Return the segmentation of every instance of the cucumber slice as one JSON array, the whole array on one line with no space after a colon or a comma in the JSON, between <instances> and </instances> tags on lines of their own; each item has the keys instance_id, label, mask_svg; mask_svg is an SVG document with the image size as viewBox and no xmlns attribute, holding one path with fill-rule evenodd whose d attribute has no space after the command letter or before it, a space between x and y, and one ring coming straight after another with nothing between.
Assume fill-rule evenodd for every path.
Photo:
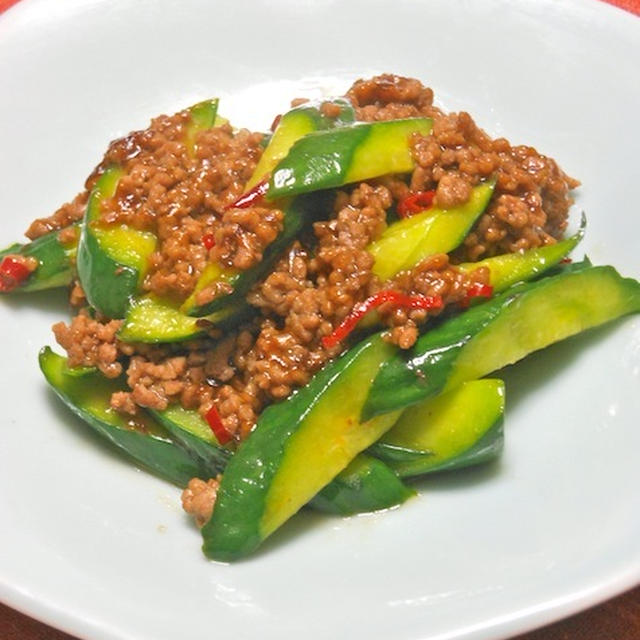
<instances>
[{"instance_id":1,"label":"cucumber slice","mask_svg":"<svg viewBox=\"0 0 640 640\"><path fill-rule=\"evenodd\" d=\"M74 370L68 368L66 359L54 353L49 347L44 347L39 354L40 367L47 381L55 392L68 407L98 434L139 463L156 474L181 487L185 486L192 477L210 478L207 469L172 441L165 430L146 414L131 421L110 408L111 393L125 389L124 380L109 380L97 371L86 370L79 376L77 372L67 375Z\"/></svg>"},{"instance_id":2,"label":"cucumber slice","mask_svg":"<svg viewBox=\"0 0 640 640\"><path fill-rule=\"evenodd\" d=\"M269 176L278 163L285 157L295 142L306 135L315 131L324 130L352 123L355 119L355 112L351 104L343 98L336 98L327 100L306 103L289 111L282 116L246 187L247 190L251 189L260 181ZM330 118L322 114L320 108L323 102L329 102L338 106L340 110L337 116Z\"/></svg>"},{"instance_id":3,"label":"cucumber slice","mask_svg":"<svg viewBox=\"0 0 640 640\"><path fill-rule=\"evenodd\" d=\"M245 304L237 306L230 305L203 318L195 318L184 314L172 303L150 294L132 301L128 309L123 323L118 333L118 337L126 342L161 343L179 342L203 336L205 332L204 323L208 326L214 326L223 328L231 324L236 324L248 318L252 312L252 308Z\"/></svg>"},{"instance_id":4,"label":"cucumber slice","mask_svg":"<svg viewBox=\"0 0 640 640\"><path fill-rule=\"evenodd\" d=\"M504 383L496 378L466 382L453 390L422 402L405 410L395 425L375 444L369 449L369 453L381 459L400 477L411 477L438 471L457 469L482 463L499 456L503 447Z\"/></svg>"},{"instance_id":5,"label":"cucumber slice","mask_svg":"<svg viewBox=\"0 0 640 640\"><path fill-rule=\"evenodd\" d=\"M79 244L77 265L80 281L90 305L111 319L124 317L146 274L149 256L155 251L157 240L154 234L137 230L125 225L100 225L100 208L103 200L113 198L124 169L113 164L99 177L89 197ZM197 132L214 126L217 108L217 99L199 103L189 109L191 120L185 131L185 143L191 154L195 153Z\"/></svg>"},{"instance_id":6,"label":"cucumber slice","mask_svg":"<svg viewBox=\"0 0 640 640\"><path fill-rule=\"evenodd\" d=\"M583 239L586 227L586 218L583 212L579 230L572 236L554 244L529 250L519 253L506 254L484 259L478 262L464 263L457 265L458 269L468 273L482 267L488 268L490 275L490 283L496 293L502 292L519 283L531 280L541 275L557 264L570 253L578 244Z\"/></svg>"},{"instance_id":7,"label":"cucumber slice","mask_svg":"<svg viewBox=\"0 0 640 640\"><path fill-rule=\"evenodd\" d=\"M412 268L428 256L438 253L448 253L460 245L476 220L485 210L493 193L495 182L488 182L474 188L468 202L456 208L445 210L433 208L394 223L388 227L379 239L369 245L368 251L376 259L372 271L382 280L387 280L402 270Z\"/></svg>"},{"instance_id":8,"label":"cucumber slice","mask_svg":"<svg viewBox=\"0 0 640 640\"><path fill-rule=\"evenodd\" d=\"M25 281L10 292L30 292L66 286L71 283L73 276L73 263L77 249L77 241L67 244L62 244L59 239L60 232L56 230L46 234L29 243L23 244L15 244L0 253L0 258L10 254L17 254L38 259L38 266ZM73 227L79 231L79 225L74 223Z\"/></svg>"},{"instance_id":9,"label":"cucumber slice","mask_svg":"<svg viewBox=\"0 0 640 640\"><path fill-rule=\"evenodd\" d=\"M530 353L570 336L628 314L640 311L640 283L632 279L621 277L612 266L572 265L559 274L516 287L445 322L421 336L414 347L407 353L397 354L383 366L373 385L363 410L362 419L368 420L375 416L409 406L469 380L476 379L521 359Z\"/></svg>"},{"instance_id":10,"label":"cucumber slice","mask_svg":"<svg viewBox=\"0 0 640 640\"><path fill-rule=\"evenodd\" d=\"M389 508L399 505L415 494L413 490L407 487L391 469L380 460L365 454L359 454L355 459L312 499L309 505L317 510L337 515L346 516Z\"/></svg>"},{"instance_id":11,"label":"cucumber slice","mask_svg":"<svg viewBox=\"0 0 640 640\"><path fill-rule=\"evenodd\" d=\"M299 196L283 207L284 213L283 228L279 235L265 250L259 263L242 272L222 268L216 264L209 264L200 278L193 293L182 306L181 311L190 316L202 317L217 312L231 305L245 305L244 299L250 288L259 280L265 277L285 250L302 231L321 216L326 218L330 210L334 197L332 192L326 191ZM197 293L216 280L224 281L233 287L232 293L219 296L207 304L196 306L195 299Z\"/></svg>"},{"instance_id":12,"label":"cucumber slice","mask_svg":"<svg viewBox=\"0 0 640 640\"><path fill-rule=\"evenodd\" d=\"M178 405L173 405L162 411L150 411L151 415L155 417L169 432L176 441L182 445L184 449L203 462L211 475L215 475L223 471L233 452L219 444L211 430L205 421L197 411L185 409Z\"/></svg>"},{"instance_id":13,"label":"cucumber slice","mask_svg":"<svg viewBox=\"0 0 640 640\"><path fill-rule=\"evenodd\" d=\"M308 506L324 512L340 515L350 515L384 509L401 503L415 493L403 484L392 470L379 460L361 454L311 501ZM204 463L210 474L214 475L223 472L233 452L218 443L210 428L197 412L174 405L163 411L154 411L150 412L185 449Z\"/></svg>"},{"instance_id":14,"label":"cucumber slice","mask_svg":"<svg viewBox=\"0 0 640 640\"><path fill-rule=\"evenodd\" d=\"M232 560L248 554L324 487L362 451L375 442L397 420L398 414L390 414L364 424L359 424L359 416L371 382L377 373L381 364L393 354L395 349L374 335L320 371L308 385L286 400L265 410L261 415L255 430L230 460L223 477L212 517L202 529L204 554L216 560Z\"/></svg>"},{"instance_id":15,"label":"cucumber slice","mask_svg":"<svg viewBox=\"0 0 640 640\"><path fill-rule=\"evenodd\" d=\"M275 168L267 192L267 200L273 200L308 192L336 187L392 173L408 173L414 166L409 143L410 136L414 133L428 134L432 126L432 120L424 117L390 121L358 124L348 127L308 134L293 145L288 154Z\"/></svg>"}]
</instances>

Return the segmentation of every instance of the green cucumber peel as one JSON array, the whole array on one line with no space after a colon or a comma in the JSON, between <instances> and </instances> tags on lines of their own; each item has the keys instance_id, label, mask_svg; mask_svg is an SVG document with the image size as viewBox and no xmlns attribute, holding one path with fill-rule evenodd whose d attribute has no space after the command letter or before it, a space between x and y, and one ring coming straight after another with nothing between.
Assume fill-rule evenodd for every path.
<instances>
[{"instance_id":1,"label":"green cucumber peel","mask_svg":"<svg viewBox=\"0 0 640 640\"><path fill-rule=\"evenodd\" d=\"M313 191L338 187L342 185L392 173L407 173L413 169L414 163L411 155L409 138L413 133L428 134L433 126L430 118L412 118L408 119L369 123L359 123L348 127L311 133L298 140L276 167L269 182L267 201Z\"/></svg>"},{"instance_id":2,"label":"green cucumber peel","mask_svg":"<svg viewBox=\"0 0 640 640\"><path fill-rule=\"evenodd\" d=\"M202 305L197 305L193 302L194 294L189 298L183 306L182 311L190 316L199 317L210 315L230 306L241 306L246 305L245 296L254 284L266 276L283 253L301 232L319 218L328 216L335 194L331 191L323 191L303 195L295 198L288 204L283 206L284 213L283 228L274 241L265 249L261 260L255 265L230 277L224 277L225 281L233 287L232 293L219 296L210 302ZM203 288L203 283L199 283L196 287L196 292Z\"/></svg>"},{"instance_id":3,"label":"green cucumber peel","mask_svg":"<svg viewBox=\"0 0 640 640\"><path fill-rule=\"evenodd\" d=\"M27 257L32 257L38 260L38 266L23 283L11 291L11 293L25 292L31 292L61 287L65 286L71 283L73 276L73 261L77 248L77 243L63 245L59 240L60 231L56 230L43 235L31 242L23 244L15 243L0 253L0 258L13 253ZM79 225L74 223L73 228L78 229Z\"/></svg>"},{"instance_id":4,"label":"green cucumber peel","mask_svg":"<svg viewBox=\"0 0 640 640\"><path fill-rule=\"evenodd\" d=\"M424 333L410 351L395 356L385 363L373 384L362 414L364 420L401 408L405 408L469 380L473 380L521 359L530 353L553 343L627 314L640 311L640 283L630 278L622 278L612 266L593 267L585 263L569 265L558 274L515 287L446 321Z\"/></svg>"},{"instance_id":5,"label":"green cucumber peel","mask_svg":"<svg viewBox=\"0 0 640 640\"><path fill-rule=\"evenodd\" d=\"M269 176L278 163L285 157L295 142L306 135L315 131L324 130L347 125L353 123L355 119L355 112L350 102L343 98L333 98L325 100L310 102L294 108L283 114L275 130L269 140L252 176L246 186L247 190L252 188L259 182ZM340 110L337 117L328 117L322 114L321 107L324 102L329 102L338 106Z\"/></svg>"},{"instance_id":6,"label":"green cucumber peel","mask_svg":"<svg viewBox=\"0 0 640 640\"><path fill-rule=\"evenodd\" d=\"M58 396L71 411L79 417L96 433L150 471L180 487L184 487L192 477L209 478L206 468L173 442L166 431L146 414L136 419L135 423L110 408L111 393L126 389L125 381L121 379L109 380L98 372L85 372L81 375L74 375L67 366L66 359L54 353L49 347L44 347L39 354L40 367L47 381Z\"/></svg>"},{"instance_id":7,"label":"green cucumber peel","mask_svg":"<svg viewBox=\"0 0 640 640\"><path fill-rule=\"evenodd\" d=\"M212 517L203 528L203 550L208 557L219 560L237 559L255 550L261 542L333 479L357 454L375 441L397 418L396 413L360 426L356 421L369 386L382 362L390 357L394 349L378 336L372 336L344 354L316 374L311 382L281 403L269 407L261 414L256 428L231 459L224 473Z\"/></svg>"},{"instance_id":8,"label":"green cucumber peel","mask_svg":"<svg viewBox=\"0 0 640 640\"><path fill-rule=\"evenodd\" d=\"M368 452L382 460L402 478L417 476L438 471L451 470L479 464L498 457L503 448L504 384L501 380L485 379L467 382L448 392L423 401L405 410L397 422Z\"/></svg>"},{"instance_id":9,"label":"green cucumber peel","mask_svg":"<svg viewBox=\"0 0 640 640\"><path fill-rule=\"evenodd\" d=\"M174 439L179 444L204 464L209 475L213 476L222 472L233 453L230 449L224 447L218 443L209 426L197 411L185 409L178 405L172 405L164 410L150 410L151 415L164 426Z\"/></svg>"},{"instance_id":10,"label":"green cucumber peel","mask_svg":"<svg viewBox=\"0 0 640 640\"><path fill-rule=\"evenodd\" d=\"M415 491L405 485L389 466L377 458L364 454L360 454L341 472L310 501L309 506L317 510L336 515L345 516L391 508L404 502L409 498L415 495Z\"/></svg>"},{"instance_id":11,"label":"green cucumber peel","mask_svg":"<svg viewBox=\"0 0 640 640\"><path fill-rule=\"evenodd\" d=\"M360 454L318 494L308 504L311 508L325 512L345 516L388 508L402 503L414 493L401 482L396 474L380 460ZM187 410L175 404L162 411L150 411L151 415L167 429L176 442L205 464L209 474L214 475L223 471L234 451L220 445L204 419L194 410Z\"/></svg>"},{"instance_id":12,"label":"green cucumber peel","mask_svg":"<svg viewBox=\"0 0 640 640\"><path fill-rule=\"evenodd\" d=\"M586 229L586 216L582 212L580 227L575 234L557 243L516 253L501 255L474 262L457 265L458 269L468 273L482 267L488 268L490 276L489 284L493 287L494 293L500 293L519 283L528 281L541 276L557 265L560 261L567 257L583 239Z\"/></svg>"}]
</instances>

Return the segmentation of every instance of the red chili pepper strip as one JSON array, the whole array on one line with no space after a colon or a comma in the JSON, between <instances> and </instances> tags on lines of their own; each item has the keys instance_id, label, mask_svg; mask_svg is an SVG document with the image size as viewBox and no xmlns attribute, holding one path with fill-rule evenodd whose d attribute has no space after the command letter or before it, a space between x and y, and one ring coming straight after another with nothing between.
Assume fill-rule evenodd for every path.
<instances>
[{"instance_id":1,"label":"red chili pepper strip","mask_svg":"<svg viewBox=\"0 0 640 640\"><path fill-rule=\"evenodd\" d=\"M326 348L331 348L345 339L354 329L363 316L372 310L386 303L390 303L394 306L410 309L424 309L429 310L442 308L443 302L441 296L410 295L391 290L383 290L357 304L353 309L334 330L331 334L322 338L322 345Z\"/></svg>"},{"instance_id":2,"label":"red chili pepper strip","mask_svg":"<svg viewBox=\"0 0 640 640\"><path fill-rule=\"evenodd\" d=\"M435 190L430 190L428 191L420 191L411 193L400 201L397 206L397 212L400 217L405 218L425 210L432 206L435 195Z\"/></svg>"},{"instance_id":3,"label":"red chili pepper strip","mask_svg":"<svg viewBox=\"0 0 640 640\"><path fill-rule=\"evenodd\" d=\"M493 286L488 284L474 283L468 290L466 296L458 304L463 308L467 308L470 304L472 299L479 297L490 298L493 294Z\"/></svg>"},{"instance_id":4,"label":"red chili pepper strip","mask_svg":"<svg viewBox=\"0 0 640 640\"><path fill-rule=\"evenodd\" d=\"M7 292L12 291L28 278L31 272L28 267L24 265L21 261L11 256L5 256L0 265L0 291Z\"/></svg>"},{"instance_id":5,"label":"red chili pepper strip","mask_svg":"<svg viewBox=\"0 0 640 640\"><path fill-rule=\"evenodd\" d=\"M205 247L208 251L209 250L215 246L215 237L213 233L207 233L202 236L202 243Z\"/></svg>"},{"instance_id":6,"label":"red chili pepper strip","mask_svg":"<svg viewBox=\"0 0 640 640\"><path fill-rule=\"evenodd\" d=\"M283 115L280 114L276 115L270 127L270 131L274 132L280 122L282 116Z\"/></svg>"},{"instance_id":7,"label":"red chili pepper strip","mask_svg":"<svg viewBox=\"0 0 640 640\"><path fill-rule=\"evenodd\" d=\"M570 264L573 262L571 258L567 257L561 259L559 263L562 264Z\"/></svg>"},{"instance_id":8,"label":"red chili pepper strip","mask_svg":"<svg viewBox=\"0 0 640 640\"><path fill-rule=\"evenodd\" d=\"M247 208L260 202L268 190L269 186L269 182L268 179L264 179L242 195L235 201L226 207L227 209L236 208Z\"/></svg>"},{"instance_id":9,"label":"red chili pepper strip","mask_svg":"<svg viewBox=\"0 0 640 640\"><path fill-rule=\"evenodd\" d=\"M205 417L211 429L219 444L224 445L233 439L232 435L226 428L223 423L219 413L215 405L213 405L206 414Z\"/></svg>"}]
</instances>

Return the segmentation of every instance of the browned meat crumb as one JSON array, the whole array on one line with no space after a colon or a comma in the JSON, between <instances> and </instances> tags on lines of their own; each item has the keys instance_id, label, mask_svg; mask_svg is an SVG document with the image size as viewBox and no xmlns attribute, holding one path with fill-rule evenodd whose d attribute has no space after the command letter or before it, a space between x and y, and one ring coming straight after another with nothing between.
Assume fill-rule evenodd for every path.
<instances>
[{"instance_id":1,"label":"browned meat crumb","mask_svg":"<svg viewBox=\"0 0 640 640\"><path fill-rule=\"evenodd\" d=\"M367 80L359 80L352 86L347 95L355 106L357 119L367 121L376 121L425 116L431 116L439 112L433 105L433 92L430 88L424 87L419 80L388 74L384 74Z\"/></svg>"},{"instance_id":2,"label":"browned meat crumb","mask_svg":"<svg viewBox=\"0 0 640 640\"><path fill-rule=\"evenodd\" d=\"M57 341L67 352L68 356L69 366L96 366L107 378L114 378L122 373L122 365L117 359L119 354L116 344L116 333L121 325L121 320L114 320L104 323L90 317L87 312L81 310L67 326L64 322L55 323L52 328Z\"/></svg>"},{"instance_id":3,"label":"browned meat crumb","mask_svg":"<svg viewBox=\"0 0 640 640\"><path fill-rule=\"evenodd\" d=\"M206 481L196 478L192 478L183 492L181 498L184 511L194 517L196 525L200 528L203 527L210 518L212 514L216 499L218 490L222 478L219 474L216 478L212 478Z\"/></svg>"},{"instance_id":4,"label":"browned meat crumb","mask_svg":"<svg viewBox=\"0 0 640 640\"><path fill-rule=\"evenodd\" d=\"M65 204L61 207L49 217L36 219L31 224L25 234L29 239L33 240L52 231L62 229L79 220L83 217L89 192L85 190L79 194L70 202Z\"/></svg>"},{"instance_id":5,"label":"browned meat crumb","mask_svg":"<svg viewBox=\"0 0 640 640\"><path fill-rule=\"evenodd\" d=\"M71 306L76 308L80 308L87 304L86 297L81 285L78 280L74 280L71 287L69 301Z\"/></svg>"},{"instance_id":6,"label":"browned meat crumb","mask_svg":"<svg viewBox=\"0 0 640 640\"><path fill-rule=\"evenodd\" d=\"M163 408L175 401L204 415L214 404L226 429L237 442L247 437L264 407L306 384L313 374L347 344L325 349L320 342L363 300L386 288L404 293L442 296L445 307L463 302L473 284L488 282L486 268L464 275L454 263L554 242L562 234L571 200L569 193L578 183L563 173L555 162L527 146L511 146L505 139L491 139L465 112L445 114L433 106L433 92L416 80L387 75L356 82L348 94L360 119L372 121L411 116L431 116L435 122L430 135L411 138L416 167L410 176L390 175L339 190L334 207L307 236L295 241L273 269L246 297L260 314L254 320L227 333L211 330L211 339L163 346L120 343L115 336L120 322L104 322L81 312L68 327L61 322L54 329L58 341L69 352L70 364L97 366L112 378L125 369L129 388L113 395L111 405L124 414L135 415L139 407ZM120 182L116 199L104 208L104 219L155 231L159 240L157 251L151 256L144 290L182 300L191 294L201 273L211 259L233 269L246 269L256 264L282 227L282 211L276 208L227 209L242 191L261 153L261 134L234 131L227 125L199 134L194 154L182 143L186 117L185 113L157 118L148 129L114 142L102 163L86 183L88 189L107 164L118 163L126 167L127 177ZM372 274L373 259L366 247L384 231L388 212L412 191L436 190L435 205L448 209L467 201L474 185L491 178L498 180L493 200L459 250L452 255L435 255L384 283ZM414 344L422 325L441 311L405 310L388 304L377 308L378 318L389 329L385 338L405 350ZM85 192L36 228L61 228L84 208ZM230 290L230 284L217 283L198 292L196 302L201 305ZM211 513L192 506L207 483L201 481L189 493L190 510L204 523ZM339 108L327 101L320 108L327 117L337 116ZM76 285L71 295L78 305L83 303L82 290ZM214 237L215 245L207 250L204 236ZM71 231L63 230L60 236L71 240Z\"/></svg>"},{"instance_id":7,"label":"browned meat crumb","mask_svg":"<svg viewBox=\"0 0 640 640\"><path fill-rule=\"evenodd\" d=\"M58 241L63 245L73 245L78 242L79 236L79 230L77 225L73 225L62 228L58 234Z\"/></svg>"},{"instance_id":8,"label":"browned meat crumb","mask_svg":"<svg viewBox=\"0 0 640 640\"><path fill-rule=\"evenodd\" d=\"M261 261L264 250L277 236L282 231L284 214L280 209L261 207L251 207L249 208L234 208L225 212L215 232L215 245L211 251L211 257L213 261L228 267L240 270L246 270Z\"/></svg>"},{"instance_id":9,"label":"browned meat crumb","mask_svg":"<svg viewBox=\"0 0 640 640\"><path fill-rule=\"evenodd\" d=\"M564 231L569 208L572 202L568 191L580 184L562 172L555 161L526 146L511 146L504 138L492 139L476 125L467 112L436 116L431 134L427 136L414 136L413 151L417 166L412 175L411 187L414 191L436 189L436 205L445 208L461 204L469 197L472 185L495 176L497 180L495 195L486 212L465 240L464 246L458 253L458 259L474 261L487 256L530 248L554 242Z\"/></svg>"}]
</instances>

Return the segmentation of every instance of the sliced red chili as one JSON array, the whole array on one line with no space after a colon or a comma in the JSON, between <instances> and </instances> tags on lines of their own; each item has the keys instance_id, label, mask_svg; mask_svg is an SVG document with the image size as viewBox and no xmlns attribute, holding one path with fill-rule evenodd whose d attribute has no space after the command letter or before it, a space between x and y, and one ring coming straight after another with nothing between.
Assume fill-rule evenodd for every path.
<instances>
[{"instance_id":1,"label":"sliced red chili","mask_svg":"<svg viewBox=\"0 0 640 640\"><path fill-rule=\"evenodd\" d=\"M209 250L215 246L215 237L213 233L207 233L202 236L202 243L205 247L208 251Z\"/></svg>"},{"instance_id":2,"label":"sliced red chili","mask_svg":"<svg viewBox=\"0 0 640 640\"><path fill-rule=\"evenodd\" d=\"M559 263L562 264L570 264L573 262L571 257L566 257L562 259L561 259Z\"/></svg>"},{"instance_id":3,"label":"sliced red chili","mask_svg":"<svg viewBox=\"0 0 640 640\"><path fill-rule=\"evenodd\" d=\"M357 304L353 309L334 330L331 334L322 338L322 343L325 348L330 348L341 342L353 331L360 320L370 311L388 302L394 306L410 309L422 309L429 310L442 308L443 302L440 296L411 295L391 290L383 290Z\"/></svg>"},{"instance_id":4,"label":"sliced red chili","mask_svg":"<svg viewBox=\"0 0 640 640\"><path fill-rule=\"evenodd\" d=\"M258 204L264 197L269 187L269 183L268 179L264 179L242 195L235 201L226 207L227 209L236 208L246 208Z\"/></svg>"},{"instance_id":5,"label":"sliced red chili","mask_svg":"<svg viewBox=\"0 0 640 640\"><path fill-rule=\"evenodd\" d=\"M412 192L400 201L397 206L397 212L400 217L405 218L428 209L432 206L435 195L435 190L430 190L428 191L424 191Z\"/></svg>"},{"instance_id":6,"label":"sliced red chili","mask_svg":"<svg viewBox=\"0 0 640 640\"><path fill-rule=\"evenodd\" d=\"M223 423L220 415L215 405L212 406L205 415L205 417L211 429L219 444L224 445L233 439L233 435L226 428Z\"/></svg>"},{"instance_id":7,"label":"sliced red chili","mask_svg":"<svg viewBox=\"0 0 640 640\"><path fill-rule=\"evenodd\" d=\"M272 131L273 133L279 124L282 117L282 116L283 115L280 114L276 115L270 127L271 132Z\"/></svg>"},{"instance_id":8,"label":"sliced red chili","mask_svg":"<svg viewBox=\"0 0 640 640\"><path fill-rule=\"evenodd\" d=\"M473 299L479 297L490 298L493 294L493 286L481 283L474 283L469 288L464 298L458 304L463 308L468 307Z\"/></svg>"},{"instance_id":9,"label":"sliced red chili","mask_svg":"<svg viewBox=\"0 0 640 640\"><path fill-rule=\"evenodd\" d=\"M28 278L31 272L27 266L21 261L15 257L6 255L0 264L0 291L7 292L12 291Z\"/></svg>"}]
</instances>

